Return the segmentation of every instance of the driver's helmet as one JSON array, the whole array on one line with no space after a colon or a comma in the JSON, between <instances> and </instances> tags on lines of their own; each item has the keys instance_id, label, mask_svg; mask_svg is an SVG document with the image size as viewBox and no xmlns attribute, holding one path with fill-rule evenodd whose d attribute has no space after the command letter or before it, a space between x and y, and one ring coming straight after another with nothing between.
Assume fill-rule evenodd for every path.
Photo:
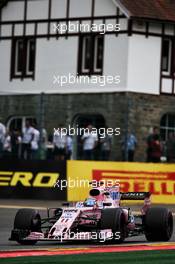
<instances>
[{"instance_id":1,"label":"driver's helmet","mask_svg":"<svg viewBox=\"0 0 175 264\"><path fill-rule=\"evenodd\" d=\"M84 206L87 207L92 207L96 204L96 200L92 198L87 198L84 202Z\"/></svg>"}]
</instances>

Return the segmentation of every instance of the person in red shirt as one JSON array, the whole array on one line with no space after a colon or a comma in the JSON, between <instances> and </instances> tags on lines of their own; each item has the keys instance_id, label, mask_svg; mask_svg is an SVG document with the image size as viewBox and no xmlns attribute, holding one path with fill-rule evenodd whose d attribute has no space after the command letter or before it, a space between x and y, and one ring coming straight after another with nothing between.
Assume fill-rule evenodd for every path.
<instances>
[{"instance_id":1,"label":"person in red shirt","mask_svg":"<svg viewBox=\"0 0 175 264\"><path fill-rule=\"evenodd\" d=\"M160 162L160 159L162 155L162 149L161 144L159 139L159 135L155 134L154 136L153 134L153 137L150 143L150 154L151 162Z\"/></svg>"}]
</instances>

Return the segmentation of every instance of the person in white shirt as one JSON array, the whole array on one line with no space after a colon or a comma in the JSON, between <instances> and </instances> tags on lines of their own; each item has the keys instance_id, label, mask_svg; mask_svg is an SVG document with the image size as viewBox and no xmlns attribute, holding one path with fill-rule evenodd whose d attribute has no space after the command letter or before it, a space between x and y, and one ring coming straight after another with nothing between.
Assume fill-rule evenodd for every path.
<instances>
[{"instance_id":1,"label":"person in white shirt","mask_svg":"<svg viewBox=\"0 0 175 264\"><path fill-rule=\"evenodd\" d=\"M92 125L88 125L87 128L88 131L84 133L84 134L81 139L83 143L83 159L86 160L92 160L93 158L93 153L98 141L98 138L97 133L93 133L92 128L93 128Z\"/></svg>"},{"instance_id":2,"label":"person in white shirt","mask_svg":"<svg viewBox=\"0 0 175 264\"><path fill-rule=\"evenodd\" d=\"M31 159L31 143L33 139L34 135L34 128L30 125L30 121L28 120L26 120L26 122L25 126L22 130L22 151L21 155L23 159Z\"/></svg>"},{"instance_id":3,"label":"person in white shirt","mask_svg":"<svg viewBox=\"0 0 175 264\"><path fill-rule=\"evenodd\" d=\"M67 144L66 159L69 160L70 160L72 155L73 145L73 141L71 136L69 134L67 137Z\"/></svg>"},{"instance_id":4,"label":"person in white shirt","mask_svg":"<svg viewBox=\"0 0 175 264\"><path fill-rule=\"evenodd\" d=\"M106 161L108 161L110 156L111 149L112 143L112 135L108 135L107 132L107 127L105 130L105 134L103 138L100 138L100 144L101 150L100 148L101 152L100 155L101 160Z\"/></svg>"},{"instance_id":5,"label":"person in white shirt","mask_svg":"<svg viewBox=\"0 0 175 264\"><path fill-rule=\"evenodd\" d=\"M39 130L35 127L37 127L37 124L35 123L32 124L33 130L33 138L31 142L31 159L37 159L38 157L39 148L40 134Z\"/></svg>"},{"instance_id":6,"label":"person in white shirt","mask_svg":"<svg viewBox=\"0 0 175 264\"><path fill-rule=\"evenodd\" d=\"M63 135L59 132L62 126L60 126L60 129L59 127L56 133L54 133L53 138L53 142L54 148L53 153L55 161L56 160L65 160L67 144L67 136L65 135Z\"/></svg>"},{"instance_id":7,"label":"person in white shirt","mask_svg":"<svg viewBox=\"0 0 175 264\"><path fill-rule=\"evenodd\" d=\"M2 122L1 124L2 119L0 117L0 159L2 157L3 153L3 147L6 134L6 128Z\"/></svg>"},{"instance_id":8,"label":"person in white shirt","mask_svg":"<svg viewBox=\"0 0 175 264\"><path fill-rule=\"evenodd\" d=\"M11 145L11 136L9 132L7 132L5 136L4 142L3 145L3 153L4 151L3 156L5 158L9 158L11 155L12 146Z\"/></svg>"}]
</instances>

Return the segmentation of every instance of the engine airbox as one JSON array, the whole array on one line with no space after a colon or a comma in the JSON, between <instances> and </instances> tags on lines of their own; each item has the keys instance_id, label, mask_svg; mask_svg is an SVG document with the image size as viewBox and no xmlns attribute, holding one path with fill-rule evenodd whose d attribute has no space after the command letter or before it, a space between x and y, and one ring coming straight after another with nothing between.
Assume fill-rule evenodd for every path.
<instances>
[{"instance_id":1,"label":"engine airbox","mask_svg":"<svg viewBox=\"0 0 175 264\"><path fill-rule=\"evenodd\" d=\"M98 189L91 189L89 193L91 197L92 195L93 197L96 196L100 195L100 190Z\"/></svg>"}]
</instances>

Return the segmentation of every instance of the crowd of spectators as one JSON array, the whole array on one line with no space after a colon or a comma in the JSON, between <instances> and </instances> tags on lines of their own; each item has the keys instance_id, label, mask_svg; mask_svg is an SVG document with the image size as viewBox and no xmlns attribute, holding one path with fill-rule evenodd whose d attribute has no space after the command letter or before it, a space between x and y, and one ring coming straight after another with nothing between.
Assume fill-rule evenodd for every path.
<instances>
[{"instance_id":1,"label":"crowd of spectators","mask_svg":"<svg viewBox=\"0 0 175 264\"><path fill-rule=\"evenodd\" d=\"M104 132L104 133L103 137L98 138L98 135L94 133L91 133L93 127L90 123L87 127L89 132L84 133L84 135L82 135L81 140L83 152L83 159L86 160L93 160L94 158L94 153L96 148L98 147L99 151L99 160L104 160L108 161L110 159L110 155L112 143L112 136ZM106 130L108 129L106 128L105 128Z\"/></svg>"},{"instance_id":2,"label":"crowd of spectators","mask_svg":"<svg viewBox=\"0 0 175 264\"><path fill-rule=\"evenodd\" d=\"M60 125L57 132L48 137L45 129L39 130L36 123L37 122L26 120L25 127L20 130L16 129L10 130L8 131L4 124L0 121L0 158L27 159L31 159L33 160L41 158L41 148L44 154L42 159L65 160L72 159L73 149L73 145L76 144L81 150L78 159L87 160L99 160L106 161L110 160L112 144L113 144L113 136L106 134L105 132L103 137L99 137L98 134L91 133L93 127L90 123L87 127L88 130L79 138L79 144L77 144L77 140L74 143L72 136L68 135L60 135L59 130L64 126ZM146 162L161 162L163 156L166 162L175 162L175 134L172 132L169 133L168 138L165 143L161 141L158 127L154 127L152 133L149 134L146 140L147 147L146 152ZM129 130L125 136L120 141L121 146L122 160L131 162L135 160L135 152L137 151L138 141L135 135Z\"/></svg>"},{"instance_id":3,"label":"crowd of spectators","mask_svg":"<svg viewBox=\"0 0 175 264\"><path fill-rule=\"evenodd\" d=\"M38 129L37 130L37 126L36 122L31 123L29 120L26 120L25 126L21 131L17 129L8 130L0 121L0 157L18 159L18 158L25 159L35 159L39 158L39 145L41 141L40 133ZM42 139L43 141L45 136L46 138L45 132L44 130Z\"/></svg>"},{"instance_id":4,"label":"crowd of spectators","mask_svg":"<svg viewBox=\"0 0 175 264\"><path fill-rule=\"evenodd\" d=\"M93 133L91 133L93 128L94 127L90 124L89 124L84 134L79 138L79 142L78 147L82 149L81 150L79 149L80 154L80 159L85 160L92 160L96 159L101 160L109 160L110 156L112 141L112 137L104 133L106 135L100 139L97 134ZM56 132L53 137L53 142L54 148L53 153L54 159L58 160L71 159L72 155L73 147L73 141L71 136L69 135L62 135L58 133L60 129L61 130L62 126L61 124ZM99 149L98 154L97 153L96 149Z\"/></svg>"}]
</instances>

